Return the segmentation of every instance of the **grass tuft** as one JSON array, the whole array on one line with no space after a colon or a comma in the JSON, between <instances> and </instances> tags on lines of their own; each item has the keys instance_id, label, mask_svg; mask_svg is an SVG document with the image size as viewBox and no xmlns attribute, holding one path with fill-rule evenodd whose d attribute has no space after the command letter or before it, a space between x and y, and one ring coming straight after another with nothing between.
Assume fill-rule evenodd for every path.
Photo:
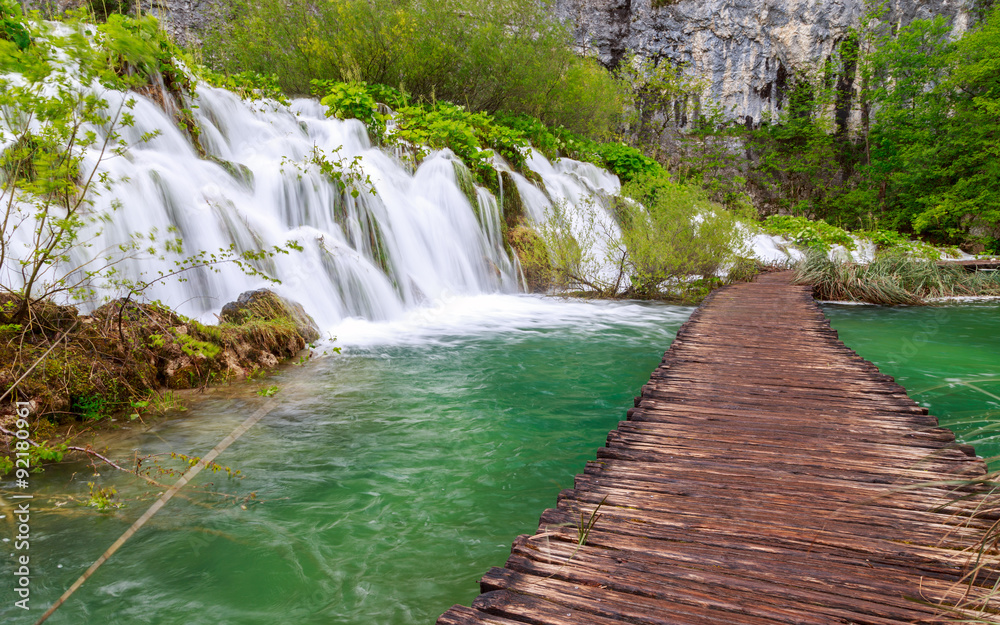
<instances>
[{"instance_id":1,"label":"grass tuft","mask_svg":"<svg viewBox=\"0 0 1000 625\"><path fill-rule=\"evenodd\" d=\"M831 261L823 251L811 251L794 267L796 283L812 285L817 299L837 301L862 301L885 306L904 305L924 305L932 298L961 296L1000 296L1000 276L995 272L969 272L959 266L948 266L893 253L880 255L869 264Z\"/></svg>"}]
</instances>

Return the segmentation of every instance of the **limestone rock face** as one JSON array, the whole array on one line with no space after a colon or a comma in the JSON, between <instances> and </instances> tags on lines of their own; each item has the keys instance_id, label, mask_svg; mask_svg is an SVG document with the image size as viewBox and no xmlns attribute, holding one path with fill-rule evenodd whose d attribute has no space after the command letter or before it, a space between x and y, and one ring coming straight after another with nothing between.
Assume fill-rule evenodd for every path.
<instances>
[{"instance_id":1,"label":"limestone rock face","mask_svg":"<svg viewBox=\"0 0 1000 625\"><path fill-rule=\"evenodd\" d=\"M865 0L556 0L556 13L560 19L572 23L579 52L597 57L605 66L616 66L629 52L651 60L668 59L676 64L687 64L690 73L707 81L709 87L705 96L723 105L729 116L748 122L759 122L764 111L779 111L792 74L822 66L867 11ZM972 0L890 0L887 20L898 27L916 19L944 15L951 21L955 36L965 31L971 22Z\"/></svg>"},{"instance_id":2,"label":"limestone rock face","mask_svg":"<svg viewBox=\"0 0 1000 625\"><path fill-rule=\"evenodd\" d=\"M143 9L157 16L164 28L173 35L176 42L183 43L194 43L200 40L204 33L210 28L213 21L217 19L217 0L141 0Z\"/></svg>"}]
</instances>

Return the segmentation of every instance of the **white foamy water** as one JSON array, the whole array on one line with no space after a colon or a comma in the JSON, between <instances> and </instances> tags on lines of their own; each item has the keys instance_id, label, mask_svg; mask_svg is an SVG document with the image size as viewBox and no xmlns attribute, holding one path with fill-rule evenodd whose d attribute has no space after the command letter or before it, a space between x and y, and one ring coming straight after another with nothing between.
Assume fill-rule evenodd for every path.
<instances>
[{"instance_id":1,"label":"white foamy water","mask_svg":"<svg viewBox=\"0 0 1000 625\"><path fill-rule=\"evenodd\" d=\"M124 278L147 281L174 268L175 260L203 249L211 253L232 246L239 252L267 249L294 241L303 249L253 262L255 268L281 281L275 286L228 263L186 272L183 281L172 279L153 284L143 294L187 315L206 320L244 291L266 286L303 305L322 328L331 328L349 319L384 321L403 319L411 311L448 297L518 292L521 275L501 241L499 203L484 189L478 190L475 209L457 184L450 151L434 152L414 172L392 156L370 145L364 126L359 121L328 119L316 100L296 100L289 108L271 101L245 102L231 92L200 85L192 107L207 157L202 159L188 138L156 103L131 93L103 92L112 111L126 98L135 98L134 126L119 129L128 148L126 156L100 159L96 150L85 155L84 172L95 168L118 182L95 199L94 214L108 216L107 222L91 228L85 239L100 231L90 246L75 249L72 262L81 266L130 241L135 234L155 231L159 240L175 235L183 241L184 253L160 260L148 257L124 261L117 266ZM518 187L531 192L525 203L533 215L543 215L552 200L564 201L570 210L599 189L612 193L618 189L617 178L595 167L566 159L554 166L536 154L530 161L546 183L545 193L517 175ZM28 250L30 230L24 228L15 235L14 249ZM343 176L341 186L320 168L317 154ZM18 284L15 266L8 262L0 278L7 284ZM120 294L105 288L91 305Z\"/></svg>"},{"instance_id":2,"label":"white foamy water","mask_svg":"<svg viewBox=\"0 0 1000 625\"><path fill-rule=\"evenodd\" d=\"M583 335L597 333L610 328L660 326L666 321L679 322L686 319L693 307L669 306L655 303L565 299L534 295L484 294L471 296L448 295L424 307L411 309L395 320L379 322L354 318L345 320L330 329L330 333L337 339L335 345L347 348L362 348L383 345L411 345L448 343L456 339L470 336L506 334L513 336L568 328Z\"/></svg>"}]
</instances>

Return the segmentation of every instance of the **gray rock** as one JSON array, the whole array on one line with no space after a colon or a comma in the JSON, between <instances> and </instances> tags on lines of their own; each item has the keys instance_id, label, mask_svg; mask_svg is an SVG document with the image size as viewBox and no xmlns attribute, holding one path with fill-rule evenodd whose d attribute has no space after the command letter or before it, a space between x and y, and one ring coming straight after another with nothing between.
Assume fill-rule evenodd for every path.
<instances>
[{"instance_id":1,"label":"gray rock","mask_svg":"<svg viewBox=\"0 0 1000 625\"><path fill-rule=\"evenodd\" d=\"M594 56L607 66L614 67L629 53L655 61L666 59L676 64L686 64L691 74L707 81L709 87L703 97L720 103L730 116L748 123L759 123L764 112L778 113L792 75L821 67L866 13L866 0L555 0L557 17L572 24L579 53ZM973 0L890 0L887 21L897 27L917 19L943 15L951 21L953 37L963 33L972 22Z\"/></svg>"}]
</instances>

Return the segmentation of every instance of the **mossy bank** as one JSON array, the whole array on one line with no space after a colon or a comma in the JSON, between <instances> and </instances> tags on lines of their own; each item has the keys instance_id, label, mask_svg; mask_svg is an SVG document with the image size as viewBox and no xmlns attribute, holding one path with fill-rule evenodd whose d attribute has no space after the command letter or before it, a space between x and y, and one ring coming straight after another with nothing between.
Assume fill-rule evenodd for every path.
<instances>
[{"instance_id":1,"label":"mossy bank","mask_svg":"<svg viewBox=\"0 0 1000 625\"><path fill-rule=\"evenodd\" d=\"M33 303L26 323L0 325L0 426L10 432L18 403L29 406L31 414L31 438L41 446L33 451L41 459L61 459L69 433L110 424L113 417L136 418L155 409L167 392L235 381L271 369L292 358L308 356L301 353L320 336L312 319L296 304L264 289L245 293L222 309L218 325L206 325L182 316L158 304L139 303L125 299L109 302L84 316L76 308L44 302ZM0 471L9 463L3 459L13 451L9 433L4 432L4 444L0 450ZM0 304L7 309L20 303L8 295Z\"/></svg>"}]
</instances>

